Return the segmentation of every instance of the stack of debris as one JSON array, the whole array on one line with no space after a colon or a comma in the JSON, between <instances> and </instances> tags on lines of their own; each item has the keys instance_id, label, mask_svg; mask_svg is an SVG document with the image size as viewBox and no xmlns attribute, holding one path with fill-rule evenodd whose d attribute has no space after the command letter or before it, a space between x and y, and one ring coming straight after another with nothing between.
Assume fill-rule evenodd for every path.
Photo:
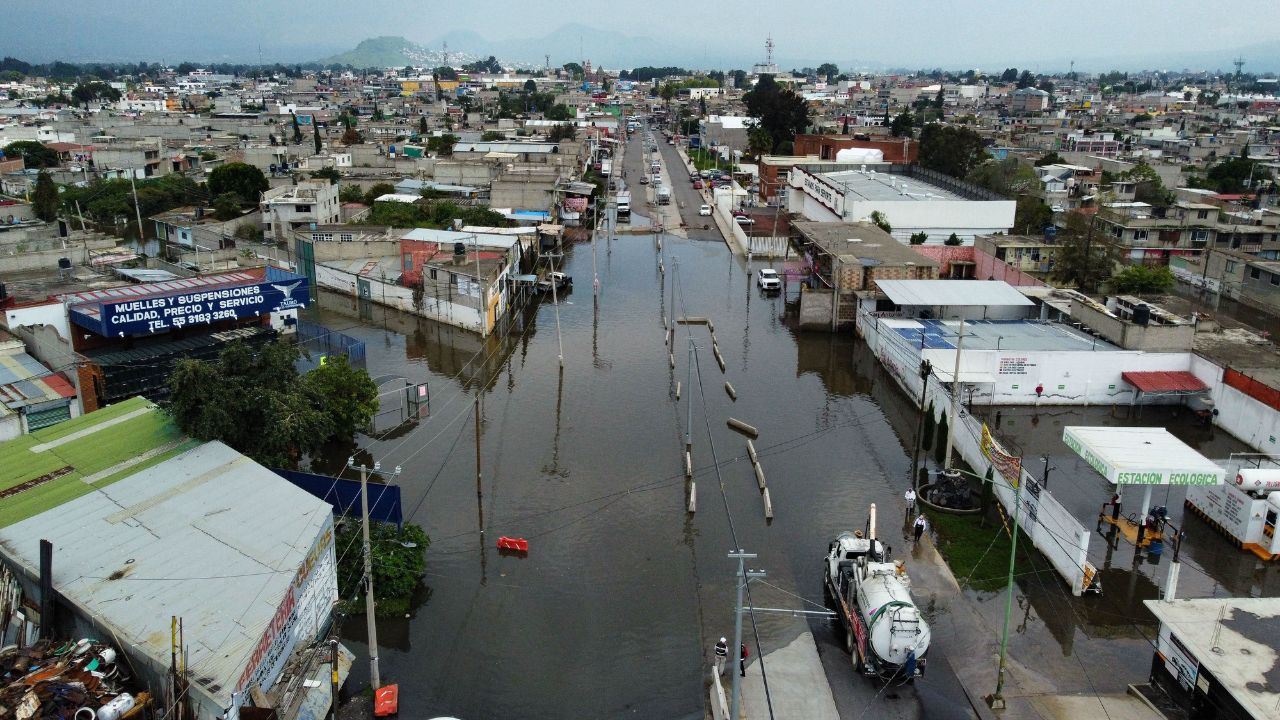
<instances>
[{"instance_id":1,"label":"stack of debris","mask_svg":"<svg viewBox=\"0 0 1280 720\"><path fill-rule=\"evenodd\" d=\"M151 699L146 692L132 694L126 691L131 677L124 659L117 663L117 651L108 645L88 639L59 643L40 641L26 648L10 646L0 650L0 720L119 720L141 718Z\"/></svg>"}]
</instances>

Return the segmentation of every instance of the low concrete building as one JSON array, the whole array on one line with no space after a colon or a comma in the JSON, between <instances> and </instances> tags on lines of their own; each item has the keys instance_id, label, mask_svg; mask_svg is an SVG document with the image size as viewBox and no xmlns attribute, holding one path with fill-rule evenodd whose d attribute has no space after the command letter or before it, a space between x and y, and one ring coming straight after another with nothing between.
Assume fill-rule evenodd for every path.
<instances>
[{"instance_id":1,"label":"low concrete building","mask_svg":"<svg viewBox=\"0 0 1280 720\"><path fill-rule=\"evenodd\" d=\"M909 138L896 138L885 135L874 136L861 134L845 135L831 135L797 134L794 141L794 154L799 155L815 155L822 161L835 161L840 150L853 149L880 150L886 163L907 165L915 163L918 157L919 143Z\"/></svg>"},{"instance_id":2,"label":"low concrete building","mask_svg":"<svg viewBox=\"0 0 1280 720\"><path fill-rule=\"evenodd\" d=\"M1061 246L1040 236L1020 235L980 235L975 238L974 246L977 251L985 253L1019 271L1040 276L1048 275L1053 270L1056 256Z\"/></svg>"}]
</instances>

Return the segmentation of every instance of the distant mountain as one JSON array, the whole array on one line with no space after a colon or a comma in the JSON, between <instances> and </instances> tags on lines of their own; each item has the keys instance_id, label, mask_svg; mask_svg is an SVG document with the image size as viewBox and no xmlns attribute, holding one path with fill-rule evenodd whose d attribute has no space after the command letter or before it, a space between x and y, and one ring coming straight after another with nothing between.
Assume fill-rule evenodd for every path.
<instances>
[{"instance_id":1,"label":"distant mountain","mask_svg":"<svg viewBox=\"0 0 1280 720\"><path fill-rule=\"evenodd\" d=\"M383 36L364 40L353 49L318 61L323 64L339 64L350 65L357 68L374 68L403 67L411 65L429 67L443 64L443 52L429 49L398 36ZM474 56L470 53L450 51L450 62L455 64L474 60Z\"/></svg>"}]
</instances>

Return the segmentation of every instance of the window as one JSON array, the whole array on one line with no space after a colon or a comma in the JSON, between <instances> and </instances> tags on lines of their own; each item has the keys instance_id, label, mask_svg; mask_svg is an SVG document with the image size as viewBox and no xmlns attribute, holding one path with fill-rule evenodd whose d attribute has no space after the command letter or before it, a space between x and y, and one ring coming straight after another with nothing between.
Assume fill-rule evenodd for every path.
<instances>
[{"instance_id":1,"label":"window","mask_svg":"<svg viewBox=\"0 0 1280 720\"><path fill-rule=\"evenodd\" d=\"M311 205L298 205L294 208L296 212L302 213L311 212Z\"/></svg>"},{"instance_id":2,"label":"window","mask_svg":"<svg viewBox=\"0 0 1280 720\"><path fill-rule=\"evenodd\" d=\"M451 272L449 275L449 284L452 286L456 286L458 282L458 278L457 274Z\"/></svg>"},{"instance_id":3,"label":"window","mask_svg":"<svg viewBox=\"0 0 1280 720\"><path fill-rule=\"evenodd\" d=\"M1249 277L1252 279L1260 279L1261 270L1257 267L1251 267L1249 271Z\"/></svg>"},{"instance_id":4,"label":"window","mask_svg":"<svg viewBox=\"0 0 1280 720\"><path fill-rule=\"evenodd\" d=\"M1234 273L1238 266L1238 262L1234 261L1227 261L1225 264L1225 273Z\"/></svg>"},{"instance_id":5,"label":"window","mask_svg":"<svg viewBox=\"0 0 1280 720\"><path fill-rule=\"evenodd\" d=\"M1193 242L1206 242L1208 238L1208 230L1193 230L1191 238Z\"/></svg>"},{"instance_id":6,"label":"window","mask_svg":"<svg viewBox=\"0 0 1280 720\"><path fill-rule=\"evenodd\" d=\"M345 242L351 242L354 238L352 233L341 233L339 236L340 241Z\"/></svg>"},{"instance_id":7,"label":"window","mask_svg":"<svg viewBox=\"0 0 1280 720\"><path fill-rule=\"evenodd\" d=\"M1271 285L1280 286L1280 274L1271 273L1269 279Z\"/></svg>"},{"instance_id":8,"label":"window","mask_svg":"<svg viewBox=\"0 0 1280 720\"><path fill-rule=\"evenodd\" d=\"M430 268L429 272L429 276L431 280L436 280L438 276L437 268Z\"/></svg>"},{"instance_id":9,"label":"window","mask_svg":"<svg viewBox=\"0 0 1280 720\"><path fill-rule=\"evenodd\" d=\"M1133 240L1146 240L1148 236L1148 231L1144 230L1133 230Z\"/></svg>"},{"instance_id":10,"label":"window","mask_svg":"<svg viewBox=\"0 0 1280 720\"><path fill-rule=\"evenodd\" d=\"M1197 215L1197 219L1207 219L1208 215L1208 210L1202 210L1198 210Z\"/></svg>"},{"instance_id":11,"label":"window","mask_svg":"<svg viewBox=\"0 0 1280 720\"><path fill-rule=\"evenodd\" d=\"M1111 229L1111 233L1114 237L1118 239L1123 236L1123 228L1120 226L1113 226Z\"/></svg>"},{"instance_id":12,"label":"window","mask_svg":"<svg viewBox=\"0 0 1280 720\"><path fill-rule=\"evenodd\" d=\"M320 241L329 242L333 241L334 237L332 233L313 233L312 237L313 241Z\"/></svg>"},{"instance_id":13,"label":"window","mask_svg":"<svg viewBox=\"0 0 1280 720\"><path fill-rule=\"evenodd\" d=\"M403 257L403 270L409 271L413 269L413 260L411 254L405 254Z\"/></svg>"}]
</instances>

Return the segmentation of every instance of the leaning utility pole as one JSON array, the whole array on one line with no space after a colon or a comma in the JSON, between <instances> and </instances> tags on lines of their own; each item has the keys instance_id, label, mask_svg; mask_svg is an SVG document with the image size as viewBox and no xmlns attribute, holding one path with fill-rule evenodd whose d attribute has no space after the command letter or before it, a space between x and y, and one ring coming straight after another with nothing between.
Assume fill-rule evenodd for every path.
<instances>
[{"instance_id":1,"label":"leaning utility pole","mask_svg":"<svg viewBox=\"0 0 1280 720\"><path fill-rule=\"evenodd\" d=\"M379 461L371 468L362 465L356 466L352 456L348 461L348 467L359 471L361 476L362 535L364 576L366 595L366 614L370 662L371 686L375 692L381 687L379 667L377 632L375 618L375 607L369 520L369 509L367 495L367 484L369 474L389 475L395 477L400 475L401 467L397 466L392 473L385 473L381 470Z\"/></svg>"},{"instance_id":2,"label":"leaning utility pole","mask_svg":"<svg viewBox=\"0 0 1280 720\"><path fill-rule=\"evenodd\" d=\"M956 348L952 382L951 395L950 415L946 440L946 454L944 458L944 471L950 471L952 467L952 454L955 434L959 419L958 414L958 408L960 388L960 373L961 355L965 324L965 319L962 314L960 322L959 331L956 342Z\"/></svg>"},{"instance_id":3,"label":"leaning utility pole","mask_svg":"<svg viewBox=\"0 0 1280 720\"><path fill-rule=\"evenodd\" d=\"M130 181L135 207L139 236L139 244L144 240L144 235L141 212L136 188L135 175L135 171L130 168Z\"/></svg>"},{"instance_id":4,"label":"leaning utility pole","mask_svg":"<svg viewBox=\"0 0 1280 720\"><path fill-rule=\"evenodd\" d=\"M735 580L736 588L735 624L733 652L737 654L737 658L741 663L742 633L743 595L746 584L750 578L766 576L763 571L748 571L745 567L745 559L754 559L758 555L754 553L748 553L740 549L728 554L729 558L738 560L738 568ZM730 717L735 720L740 717L739 709L740 701L740 686L741 674L733 671L732 664L730 670L732 678L731 684Z\"/></svg>"}]
</instances>

